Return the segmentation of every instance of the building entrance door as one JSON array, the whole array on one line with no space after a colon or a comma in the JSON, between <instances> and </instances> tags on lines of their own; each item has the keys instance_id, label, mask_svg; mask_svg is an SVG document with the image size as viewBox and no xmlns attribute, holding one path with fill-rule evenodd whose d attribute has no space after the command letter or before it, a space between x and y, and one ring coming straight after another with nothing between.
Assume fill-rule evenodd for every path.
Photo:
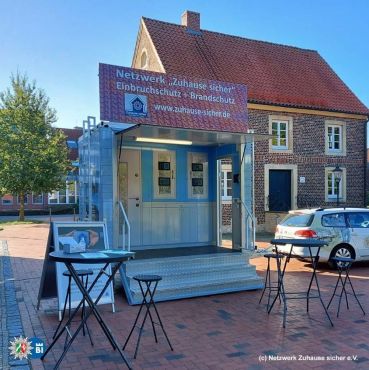
<instances>
[{"instance_id":1,"label":"building entrance door","mask_svg":"<svg viewBox=\"0 0 369 370\"><path fill-rule=\"evenodd\" d=\"M269 211L289 211L291 208L291 170L270 170L269 175Z\"/></svg>"},{"instance_id":2,"label":"building entrance door","mask_svg":"<svg viewBox=\"0 0 369 370\"><path fill-rule=\"evenodd\" d=\"M119 198L122 203L127 214L131 230L131 247L140 247L142 243L141 235L142 221L141 179L141 165L140 150L123 149L122 156L119 165ZM120 212L119 226L120 234L120 240L122 240L122 229L123 217Z\"/></svg>"}]
</instances>

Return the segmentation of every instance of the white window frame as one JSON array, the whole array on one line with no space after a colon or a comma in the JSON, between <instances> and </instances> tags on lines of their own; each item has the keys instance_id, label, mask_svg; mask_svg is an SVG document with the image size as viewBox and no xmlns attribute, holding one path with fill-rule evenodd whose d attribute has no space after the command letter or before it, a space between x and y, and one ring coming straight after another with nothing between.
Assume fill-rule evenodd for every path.
<instances>
[{"instance_id":1,"label":"white window frame","mask_svg":"<svg viewBox=\"0 0 369 370\"><path fill-rule=\"evenodd\" d=\"M288 121L278 121L274 120L273 122L272 120L272 135L274 136L273 132L274 128L273 126L276 125L277 127L276 126L277 136L276 134L277 145L273 145L273 143L274 137L272 140L272 145L273 149L280 149L284 150L288 149L288 140L289 142L288 133ZM281 132L284 131L286 136L285 139L285 145L282 145L281 142ZM283 124L285 126L283 130L282 127Z\"/></svg>"},{"instance_id":2,"label":"white window frame","mask_svg":"<svg viewBox=\"0 0 369 370\"><path fill-rule=\"evenodd\" d=\"M72 181L68 180L70 181L66 181L66 195L68 204L77 204L78 202L78 182L76 181ZM74 195L71 195L69 189L68 184L71 184L69 183L74 183ZM71 202L70 199L72 197L74 197L74 202Z\"/></svg>"},{"instance_id":3,"label":"white window frame","mask_svg":"<svg viewBox=\"0 0 369 370\"><path fill-rule=\"evenodd\" d=\"M326 120L325 125L325 155L345 156L346 154L346 122ZM330 135L329 130L334 130L338 128L339 130L339 145L340 145L339 149L331 148L330 149L330 144L332 141L332 136L334 136L334 133Z\"/></svg>"},{"instance_id":4,"label":"white window frame","mask_svg":"<svg viewBox=\"0 0 369 370\"><path fill-rule=\"evenodd\" d=\"M48 193L48 204L52 205L56 205L59 204L59 191L53 191L52 193ZM51 202L51 200L54 200L52 199L56 199L56 202Z\"/></svg>"},{"instance_id":5,"label":"white window frame","mask_svg":"<svg viewBox=\"0 0 369 370\"><path fill-rule=\"evenodd\" d=\"M38 193L32 193L32 204L37 205L43 205L44 201L44 194L42 193L36 194ZM38 196L41 195L41 202L35 202L34 199L35 196Z\"/></svg>"},{"instance_id":6,"label":"white window frame","mask_svg":"<svg viewBox=\"0 0 369 370\"><path fill-rule=\"evenodd\" d=\"M333 171L335 167L326 167L325 170L325 201L328 202L336 202L337 200L337 196L336 187L334 184L332 189L330 189L329 182L329 178L331 175L332 179L332 183L335 184L335 177ZM346 168L342 168L342 177L339 184L339 198L339 202L346 202ZM334 191L330 193L329 192L330 190Z\"/></svg>"},{"instance_id":7,"label":"white window frame","mask_svg":"<svg viewBox=\"0 0 369 370\"><path fill-rule=\"evenodd\" d=\"M342 152L342 126L338 125L329 125L327 126L328 136L327 138L328 142L328 150L334 152ZM335 136L336 138L336 132L335 132L338 128L338 148L330 147L335 145L336 143ZM331 133L328 131L332 131Z\"/></svg>"},{"instance_id":8,"label":"white window frame","mask_svg":"<svg viewBox=\"0 0 369 370\"><path fill-rule=\"evenodd\" d=\"M293 153L293 121L292 117L275 115L271 115L269 118L269 134L273 136L273 124L277 123L277 138L278 144L274 146L272 137L269 141L269 151L277 153ZM286 145L280 145L280 137L281 127L280 127L282 123L286 125Z\"/></svg>"},{"instance_id":9,"label":"white window frame","mask_svg":"<svg viewBox=\"0 0 369 370\"><path fill-rule=\"evenodd\" d=\"M51 193L48 193L48 203L49 205L72 204L77 204L78 202L78 194L77 181L66 181L65 185L65 189L66 193L65 192L66 202L60 202L60 196L59 191L55 191ZM74 202L70 202L69 199L70 197L69 192L68 183L74 183L75 185L75 194L72 196L76 199L75 200ZM55 202L51 202L49 201L53 198L50 197L54 194L55 194L57 201Z\"/></svg>"},{"instance_id":10,"label":"white window frame","mask_svg":"<svg viewBox=\"0 0 369 370\"><path fill-rule=\"evenodd\" d=\"M233 191L232 180L232 170L231 165L222 165L221 170L221 198L226 201L228 200L232 200L232 193L230 196L228 193L228 188L227 184L228 180L227 174L231 173L231 191Z\"/></svg>"}]
</instances>

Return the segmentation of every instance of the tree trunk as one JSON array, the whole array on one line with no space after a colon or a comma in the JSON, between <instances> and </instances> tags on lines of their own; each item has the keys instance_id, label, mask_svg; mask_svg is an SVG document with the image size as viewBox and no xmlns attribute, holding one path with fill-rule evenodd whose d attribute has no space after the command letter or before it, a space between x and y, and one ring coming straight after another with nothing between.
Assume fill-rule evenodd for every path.
<instances>
[{"instance_id":1,"label":"tree trunk","mask_svg":"<svg viewBox=\"0 0 369 370\"><path fill-rule=\"evenodd\" d=\"M19 195L20 204L19 215L19 221L23 221L25 220L24 213L24 195L25 194L21 193Z\"/></svg>"}]
</instances>

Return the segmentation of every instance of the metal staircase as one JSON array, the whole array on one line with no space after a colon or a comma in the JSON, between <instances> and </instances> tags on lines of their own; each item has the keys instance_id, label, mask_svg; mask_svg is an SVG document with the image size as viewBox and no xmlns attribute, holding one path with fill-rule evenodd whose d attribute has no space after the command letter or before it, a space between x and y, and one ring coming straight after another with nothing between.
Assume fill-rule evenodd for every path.
<instances>
[{"instance_id":1,"label":"metal staircase","mask_svg":"<svg viewBox=\"0 0 369 370\"><path fill-rule=\"evenodd\" d=\"M142 302L142 296L138 284L132 277L142 273L149 274L156 274L161 275L163 279L158 286L155 297L157 301L162 301L240 291L258 289L262 287L262 280L256 273L255 266L249 264L249 258L250 252L242 252L214 253L209 254L193 255L132 260L126 263L120 272L127 298L130 304L137 304Z\"/></svg>"},{"instance_id":2,"label":"metal staircase","mask_svg":"<svg viewBox=\"0 0 369 370\"><path fill-rule=\"evenodd\" d=\"M202 254L192 254L190 249L181 248L190 252L179 256L160 255L156 257L152 255L146 258L137 258L126 262L121 268L120 273L121 279L129 304L138 304L142 302L142 295L138 283L132 278L139 274L153 274L162 276L162 280L158 286L155 296L156 301L163 301L241 291L259 289L263 287L263 281L256 273L256 268L249 263L249 258L253 251L245 248L239 251L225 250L219 253L209 253L209 249ZM130 250L130 224L122 202L118 202L123 217L122 232L122 243L123 249ZM255 220L252 214L243 202L241 203L246 212L246 218L247 238L253 247L255 239ZM221 249L214 246L209 248L215 251ZM196 249L201 253L201 249Z\"/></svg>"}]
</instances>

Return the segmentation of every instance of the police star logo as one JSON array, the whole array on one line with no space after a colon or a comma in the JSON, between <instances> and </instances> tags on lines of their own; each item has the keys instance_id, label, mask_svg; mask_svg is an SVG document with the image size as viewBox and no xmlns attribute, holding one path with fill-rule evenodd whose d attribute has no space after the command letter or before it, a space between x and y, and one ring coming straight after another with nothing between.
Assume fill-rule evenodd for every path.
<instances>
[{"instance_id":1,"label":"police star logo","mask_svg":"<svg viewBox=\"0 0 369 370\"><path fill-rule=\"evenodd\" d=\"M18 337L14 337L14 341L10 341L10 345L9 348L11 352L10 354L16 359L22 360L23 359L27 359L30 354L31 356L31 352L33 348L31 342L29 342L27 337L23 338L22 336Z\"/></svg>"}]
</instances>

